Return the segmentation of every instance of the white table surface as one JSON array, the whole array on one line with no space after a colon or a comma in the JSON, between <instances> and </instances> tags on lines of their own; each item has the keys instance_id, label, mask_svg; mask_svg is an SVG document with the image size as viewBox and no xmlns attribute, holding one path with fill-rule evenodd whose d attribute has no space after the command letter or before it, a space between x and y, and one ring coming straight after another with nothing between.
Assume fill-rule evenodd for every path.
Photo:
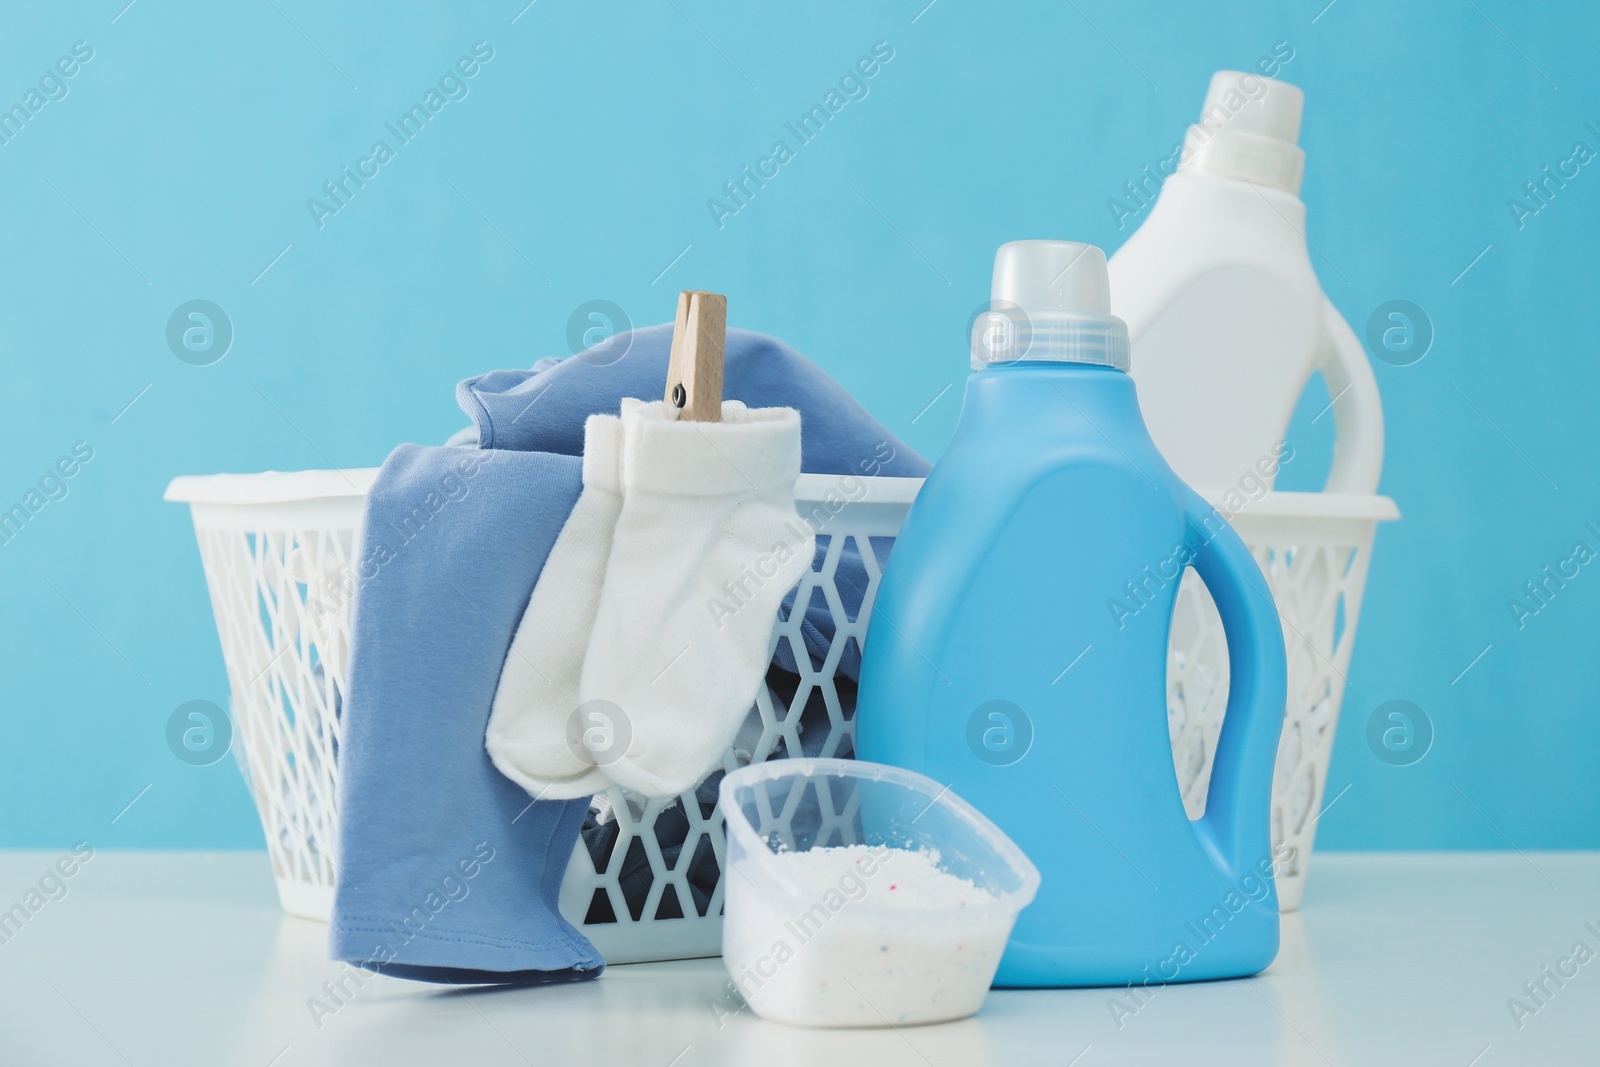
<instances>
[{"instance_id":1,"label":"white table surface","mask_svg":"<svg viewBox=\"0 0 1600 1067\"><path fill-rule=\"evenodd\" d=\"M1600 953L1600 888L1600 853L1317 854L1303 909L1283 922L1283 951L1269 970L1255 979L1167 986L1118 1028L1104 990L998 991L977 1017L953 1024L879 1031L804 1031L764 1022L744 1012L718 1025L711 1005L725 980L719 960L618 966L596 981L549 987L464 992L376 977L318 1027L306 1003L339 968L324 957L325 927L279 913L264 853L100 853L70 880L68 896L49 903L0 948L0 1063L174 1067L187 1064L289 1067L318 1064L596 1065L781 1067L785 1065L1009 1065L1388 1064L1493 1067L1509 1064L1600 1064L1600 957L1586 964L1518 1028L1506 1002L1583 941ZM59 854L52 852L0 852L0 909L18 901Z\"/></svg>"}]
</instances>

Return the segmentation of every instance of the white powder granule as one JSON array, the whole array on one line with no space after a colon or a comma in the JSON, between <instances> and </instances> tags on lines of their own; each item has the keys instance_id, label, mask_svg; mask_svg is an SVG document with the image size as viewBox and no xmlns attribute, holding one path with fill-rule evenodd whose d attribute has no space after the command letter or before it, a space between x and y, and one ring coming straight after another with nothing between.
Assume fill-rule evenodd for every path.
<instances>
[{"instance_id":1,"label":"white powder granule","mask_svg":"<svg viewBox=\"0 0 1600 1067\"><path fill-rule=\"evenodd\" d=\"M736 864L725 881L724 960L744 1000L762 1017L801 1025L854 1027L916 1024L959 1018L977 1011L991 983L1016 915L988 891L939 868L938 852L854 845L762 856L759 864Z\"/></svg>"}]
</instances>

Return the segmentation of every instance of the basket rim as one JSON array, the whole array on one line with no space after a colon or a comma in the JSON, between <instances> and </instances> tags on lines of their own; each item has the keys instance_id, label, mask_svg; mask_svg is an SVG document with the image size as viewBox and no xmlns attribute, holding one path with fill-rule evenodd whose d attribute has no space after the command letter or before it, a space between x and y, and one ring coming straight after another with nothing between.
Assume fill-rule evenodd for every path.
<instances>
[{"instance_id":1,"label":"basket rim","mask_svg":"<svg viewBox=\"0 0 1600 1067\"><path fill-rule=\"evenodd\" d=\"M195 504L223 504L248 505L297 502L316 499L365 497L381 468L365 468L305 470L290 472L231 473L177 476L169 483L163 495L164 501Z\"/></svg>"},{"instance_id":2,"label":"basket rim","mask_svg":"<svg viewBox=\"0 0 1600 1067\"><path fill-rule=\"evenodd\" d=\"M163 499L170 502L216 505L242 505L281 504L324 499L364 498L377 476L379 467L176 476L166 488ZM1378 494L1343 494L1273 491L1241 507L1234 517L1347 519L1383 522L1400 519L1400 511L1392 499ZM923 479L885 476L801 474L796 484L796 500L812 502L825 500L829 494L843 491L851 502L909 505L919 492ZM1226 506L1228 490L1202 493L1213 506Z\"/></svg>"},{"instance_id":3,"label":"basket rim","mask_svg":"<svg viewBox=\"0 0 1600 1067\"><path fill-rule=\"evenodd\" d=\"M372 468L326 469L289 472L233 473L175 476L162 495L165 501L191 504L248 506L268 504L285 504L327 499L359 499L367 495L381 468ZM842 495L853 504L909 505L920 490L923 479L906 477L816 474L801 474L794 489L797 502L824 502L831 494Z\"/></svg>"},{"instance_id":4,"label":"basket rim","mask_svg":"<svg viewBox=\"0 0 1600 1067\"><path fill-rule=\"evenodd\" d=\"M1273 491L1237 509L1229 521L1252 518L1295 518L1361 520L1379 522L1398 520L1402 515L1392 498L1378 494L1349 494L1314 492ZM1205 499L1214 506L1222 508L1229 502L1225 499L1232 490L1202 492Z\"/></svg>"}]
</instances>

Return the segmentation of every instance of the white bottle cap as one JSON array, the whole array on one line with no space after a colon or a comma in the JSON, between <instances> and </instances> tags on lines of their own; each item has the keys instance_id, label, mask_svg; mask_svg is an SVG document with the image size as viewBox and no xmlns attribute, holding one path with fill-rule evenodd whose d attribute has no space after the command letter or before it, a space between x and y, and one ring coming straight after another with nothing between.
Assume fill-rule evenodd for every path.
<instances>
[{"instance_id":1,"label":"white bottle cap","mask_svg":"<svg viewBox=\"0 0 1600 1067\"><path fill-rule=\"evenodd\" d=\"M977 316L972 335L972 365L974 369L1026 360L1077 362L1110 366L1125 371L1129 368L1129 343L1126 325L1110 313L1109 285L1105 255L1099 247L1076 242L1033 240L1004 243L996 253L989 310Z\"/></svg>"},{"instance_id":2,"label":"white bottle cap","mask_svg":"<svg viewBox=\"0 0 1600 1067\"><path fill-rule=\"evenodd\" d=\"M1238 179L1298 195L1303 174L1304 154L1297 144L1304 98L1302 90L1288 83L1246 72L1222 71L1213 74L1199 121L1188 128L1179 171Z\"/></svg>"}]
</instances>

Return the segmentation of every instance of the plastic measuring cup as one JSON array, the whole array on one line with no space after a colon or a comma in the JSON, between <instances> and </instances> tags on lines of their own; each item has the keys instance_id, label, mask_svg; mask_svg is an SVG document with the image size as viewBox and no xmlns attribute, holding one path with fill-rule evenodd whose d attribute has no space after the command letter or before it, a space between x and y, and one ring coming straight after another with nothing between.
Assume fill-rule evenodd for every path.
<instances>
[{"instance_id":1,"label":"plastic measuring cup","mask_svg":"<svg viewBox=\"0 0 1600 1067\"><path fill-rule=\"evenodd\" d=\"M762 1018L803 1026L896 1026L958 1019L978 1011L989 988L1019 910L1032 901L1040 881L1036 868L1009 838L977 810L933 779L899 768L856 760L795 758L750 765L727 775L719 787L727 841L723 938L724 965L745 1001Z\"/></svg>"}]
</instances>

